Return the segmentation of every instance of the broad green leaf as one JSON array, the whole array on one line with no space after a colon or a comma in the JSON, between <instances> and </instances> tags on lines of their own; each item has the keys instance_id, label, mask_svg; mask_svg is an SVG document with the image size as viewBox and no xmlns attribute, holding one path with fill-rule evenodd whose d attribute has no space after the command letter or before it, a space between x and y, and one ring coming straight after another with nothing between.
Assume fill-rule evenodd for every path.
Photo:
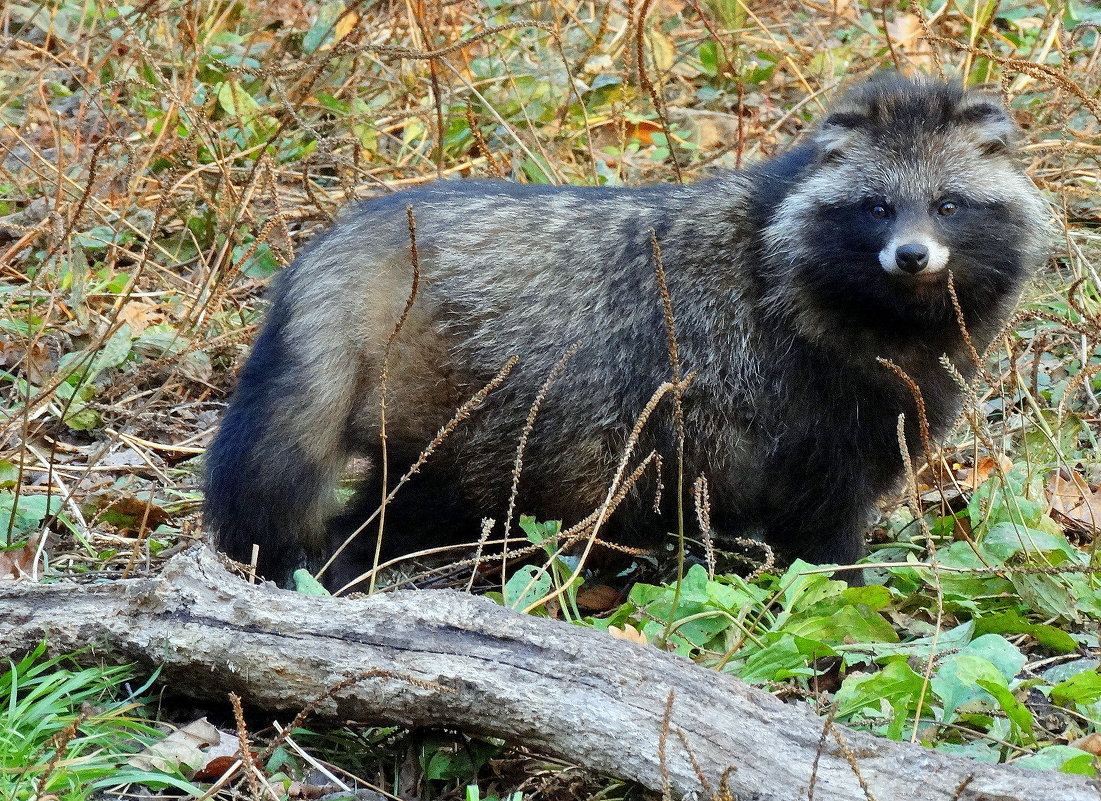
<instances>
[{"instance_id":1,"label":"broad green leaf","mask_svg":"<svg viewBox=\"0 0 1101 801\"><path fill-rule=\"evenodd\" d=\"M1015 573L1010 576L1014 587L1028 607L1044 614L1053 615L1068 621L1077 620L1079 616L1077 600L1071 592L1066 581L1059 575Z\"/></svg>"},{"instance_id":2,"label":"broad green leaf","mask_svg":"<svg viewBox=\"0 0 1101 801\"><path fill-rule=\"evenodd\" d=\"M751 684L760 684L768 682L779 681L796 674L800 670L806 670L807 659L797 645L793 636L789 634L784 634L767 646L752 653L736 672L741 679Z\"/></svg>"},{"instance_id":3,"label":"broad green leaf","mask_svg":"<svg viewBox=\"0 0 1101 801\"><path fill-rule=\"evenodd\" d=\"M958 653L947 658L934 675L931 682L933 690L943 703L943 720L952 723L959 708L974 701L981 701L990 697L988 690L977 683L978 679L990 680L997 675L1006 684L1016 676L1024 666L1026 660L1019 650L999 635L989 634L977 638Z\"/></svg>"},{"instance_id":4,"label":"broad green leaf","mask_svg":"<svg viewBox=\"0 0 1101 801\"><path fill-rule=\"evenodd\" d=\"M961 663L958 674L961 680L971 680L991 694L997 701L1010 720L1029 741L1033 740L1033 717L1029 709L1019 701L1010 689L1006 680L995 671L988 670L989 663L984 660L976 658L965 658ZM968 673L972 665L977 665L982 673L972 676Z\"/></svg>"},{"instance_id":5,"label":"broad green leaf","mask_svg":"<svg viewBox=\"0 0 1101 801\"><path fill-rule=\"evenodd\" d=\"M130 354L132 339L132 332L129 324L123 323L119 328L102 346L96 356L91 369L89 378L93 378L104 370L120 366Z\"/></svg>"},{"instance_id":6,"label":"broad green leaf","mask_svg":"<svg viewBox=\"0 0 1101 801\"><path fill-rule=\"evenodd\" d=\"M13 529L15 533L22 533L37 528L47 516L57 513L62 508L62 500L56 493L49 495L36 493L19 495L9 492L2 492L0 496L0 523L6 532L8 521L13 519L13 508L14 512Z\"/></svg>"},{"instance_id":7,"label":"broad green leaf","mask_svg":"<svg viewBox=\"0 0 1101 801\"><path fill-rule=\"evenodd\" d=\"M846 677L836 695L837 716L844 721L859 711L865 710L874 715L882 714L884 699L893 707L900 701L905 703L907 710L913 708L920 696L923 682L922 676L917 673L902 659L893 659L882 670L869 674L852 674Z\"/></svg>"},{"instance_id":8,"label":"broad green leaf","mask_svg":"<svg viewBox=\"0 0 1101 801\"><path fill-rule=\"evenodd\" d=\"M303 51L307 54L312 54L333 37L337 22L345 8L344 0L325 0L317 7L317 16L304 36L302 44Z\"/></svg>"},{"instance_id":9,"label":"broad green leaf","mask_svg":"<svg viewBox=\"0 0 1101 801\"><path fill-rule=\"evenodd\" d=\"M718 54L719 52L717 43L709 40L702 43L699 47L698 53L702 70L709 76L714 77L718 75Z\"/></svg>"},{"instance_id":10,"label":"broad green leaf","mask_svg":"<svg viewBox=\"0 0 1101 801\"><path fill-rule=\"evenodd\" d=\"M1095 669L1077 674L1053 687L1051 691L1051 698L1053 702L1061 706L1069 706L1073 704L1084 705L1101 701L1101 675Z\"/></svg>"},{"instance_id":11,"label":"broad green leaf","mask_svg":"<svg viewBox=\"0 0 1101 801\"><path fill-rule=\"evenodd\" d=\"M807 618L801 617L793 618L782 628L790 633L827 643L840 645L853 642L898 642L898 636L891 624L877 613L866 608L849 605L841 608L830 616Z\"/></svg>"},{"instance_id":12,"label":"broad green leaf","mask_svg":"<svg viewBox=\"0 0 1101 801\"><path fill-rule=\"evenodd\" d=\"M1031 554L1037 552L1060 552L1072 559L1078 560L1080 556L1062 533L1052 533L1007 522L1002 522L991 527L981 542L982 550L989 552L1002 562L1022 552Z\"/></svg>"},{"instance_id":13,"label":"broad green leaf","mask_svg":"<svg viewBox=\"0 0 1101 801\"><path fill-rule=\"evenodd\" d=\"M1038 770L1059 770L1065 773L1088 775L1095 775L1094 764L1094 755L1070 746L1060 745L1052 745L1040 749L1035 753L1013 761L1013 766Z\"/></svg>"},{"instance_id":14,"label":"broad green leaf","mask_svg":"<svg viewBox=\"0 0 1101 801\"><path fill-rule=\"evenodd\" d=\"M530 542L537 545L541 544L549 538L553 538L557 536L561 529L561 525L560 521L537 522L534 517L525 515L520 517L519 524Z\"/></svg>"},{"instance_id":15,"label":"broad green leaf","mask_svg":"<svg viewBox=\"0 0 1101 801\"><path fill-rule=\"evenodd\" d=\"M218 103L225 112L231 116L254 117L259 113L260 104L232 77L223 82L217 92Z\"/></svg>"},{"instance_id":16,"label":"broad green leaf","mask_svg":"<svg viewBox=\"0 0 1101 801\"><path fill-rule=\"evenodd\" d=\"M6 459L0 461L0 487L8 488L14 486L18 480L20 471L18 466Z\"/></svg>"},{"instance_id":17,"label":"broad green leaf","mask_svg":"<svg viewBox=\"0 0 1101 801\"><path fill-rule=\"evenodd\" d=\"M850 664L900 656L924 661L928 659L931 651L935 645L936 653L959 651L973 640L975 623L969 621L952 629L940 633L935 639L929 636L902 643L854 643L850 645L839 645L836 649L846 655L846 661ZM861 659L865 653L868 657Z\"/></svg>"},{"instance_id":18,"label":"broad green leaf","mask_svg":"<svg viewBox=\"0 0 1101 801\"><path fill-rule=\"evenodd\" d=\"M505 606L514 609L523 609L550 593L552 582L551 575L534 565L524 565L511 576L504 588L504 596Z\"/></svg>"},{"instance_id":19,"label":"broad green leaf","mask_svg":"<svg viewBox=\"0 0 1101 801\"><path fill-rule=\"evenodd\" d=\"M1077 650L1078 643L1063 630L1052 625L1031 623L1023 618L1015 609L981 616L974 621L976 634L1004 634L1023 633L1031 636L1047 648L1063 653L1071 653Z\"/></svg>"}]
</instances>

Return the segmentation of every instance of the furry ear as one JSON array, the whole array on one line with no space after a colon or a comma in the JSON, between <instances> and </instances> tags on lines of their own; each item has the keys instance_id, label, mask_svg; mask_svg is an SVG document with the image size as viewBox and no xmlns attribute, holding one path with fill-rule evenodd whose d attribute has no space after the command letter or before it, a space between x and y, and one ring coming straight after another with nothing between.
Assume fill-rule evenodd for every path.
<instances>
[{"instance_id":1,"label":"furry ear","mask_svg":"<svg viewBox=\"0 0 1101 801\"><path fill-rule=\"evenodd\" d=\"M814 133L812 138L819 148L823 158L828 161L841 155L857 137L857 129L867 122L867 118L862 114L851 111L844 111L831 114L822 122Z\"/></svg>"},{"instance_id":2,"label":"furry ear","mask_svg":"<svg viewBox=\"0 0 1101 801\"><path fill-rule=\"evenodd\" d=\"M1009 150L1017 138L1018 129L1006 110L998 93L985 87L966 91L955 111L956 118L965 125L976 143L985 154L1005 153Z\"/></svg>"}]
</instances>

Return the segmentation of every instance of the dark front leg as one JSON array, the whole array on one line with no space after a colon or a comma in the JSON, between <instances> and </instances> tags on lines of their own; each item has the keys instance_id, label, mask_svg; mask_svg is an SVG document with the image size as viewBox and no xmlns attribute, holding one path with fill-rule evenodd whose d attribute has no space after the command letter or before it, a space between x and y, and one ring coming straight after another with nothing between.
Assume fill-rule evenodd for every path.
<instances>
[{"instance_id":1,"label":"dark front leg","mask_svg":"<svg viewBox=\"0 0 1101 801\"><path fill-rule=\"evenodd\" d=\"M839 503L837 508L828 508L807 512L790 507L765 518L765 540L789 559L800 559L813 564L853 565L866 554L864 534L868 516L865 510L845 510ZM863 570L847 570L838 573L836 577L845 580L852 586L864 586Z\"/></svg>"},{"instance_id":2,"label":"dark front leg","mask_svg":"<svg viewBox=\"0 0 1101 801\"><path fill-rule=\"evenodd\" d=\"M851 520L846 526L837 527L835 520L833 528L824 527L817 530L804 530L803 546L794 550L792 555L814 564L828 564L851 565L859 561L866 553L863 515L859 521ZM845 580L851 586L865 586L863 570L847 570L839 573L835 577Z\"/></svg>"}]
</instances>

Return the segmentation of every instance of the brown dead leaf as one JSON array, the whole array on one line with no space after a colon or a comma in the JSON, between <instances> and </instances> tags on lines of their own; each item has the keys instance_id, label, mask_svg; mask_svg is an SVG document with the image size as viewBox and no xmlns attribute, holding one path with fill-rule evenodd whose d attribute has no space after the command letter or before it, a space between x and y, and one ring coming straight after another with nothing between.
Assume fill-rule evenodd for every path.
<instances>
[{"instance_id":1,"label":"brown dead leaf","mask_svg":"<svg viewBox=\"0 0 1101 801\"><path fill-rule=\"evenodd\" d=\"M642 145L649 145L653 144L653 134L662 132L662 125L649 120L639 120L630 122L626 126L626 133L627 137L637 139Z\"/></svg>"},{"instance_id":2,"label":"brown dead leaf","mask_svg":"<svg viewBox=\"0 0 1101 801\"><path fill-rule=\"evenodd\" d=\"M974 467L962 471L957 481L962 488L973 491L997 471L1004 472L1011 470L1013 465L1012 460L1000 453L997 457L983 457Z\"/></svg>"},{"instance_id":3,"label":"brown dead leaf","mask_svg":"<svg viewBox=\"0 0 1101 801\"><path fill-rule=\"evenodd\" d=\"M611 636L615 638L645 645L649 644L647 639L641 631L629 624L625 624L623 627L609 626L608 631Z\"/></svg>"},{"instance_id":4,"label":"brown dead leaf","mask_svg":"<svg viewBox=\"0 0 1101 801\"><path fill-rule=\"evenodd\" d=\"M32 576L35 559L43 534L39 534L32 537L20 546L0 551L0 581L28 580Z\"/></svg>"},{"instance_id":5,"label":"brown dead leaf","mask_svg":"<svg viewBox=\"0 0 1101 801\"><path fill-rule=\"evenodd\" d=\"M653 144L653 135L663 132L662 126L657 122L645 119L634 119L625 122L623 130L627 138L637 140L640 144L649 145ZM619 141L619 122L612 120L607 120L591 125L591 132L606 144L613 144Z\"/></svg>"},{"instance_id":6,"label":"brown dead leaf","mask_svg":"<svg viewBox=\"0 0 1101 801\"><path fill-rule=\"evenodd\" d=\"M598 612L604 612L616 607L621 603L622 595L619 591L610 586L601 584L585 588L579 591L576 597L578 605L587 611Z\"/></svg>"},{"instance_id":7,"label":"brown dead leaf","mask_svg":"<svg viewBox=\"0 0 1101 801\"><path fill-rule=\"evenodd\" d=\"M28 379L33 383L41 384L53 369L54 363L48 345L40 340L27 343L21 340L14 340L7 335L0 336L0 366L10 369L20 367L24 370Z\"/></svg>"},{"instance_id":8,"label":"brown dead leaf","mask_svg":"<svg viewBox=\"0 0 1101 801\"><path fill-rule=\"evenodd\" d=\"M683 0L657 0L655 11L659 12L661 19L669 19L681 13L689 4Z\"/></svg>"},{"instance_id":9,"label":"brown dead leaf","mask_svg":"<svg viewBox=\"0 0 1101 801\"><path fill-rule=\"evenodd\" d=\"M689 139L695 142L702 151L712 150L727 146L738 139L739 115L726 112L700 109L670 108L669 113L677 125L687 130Z\"/></svg>"},{"instance_id":10,"label":"brown dead leaf","mask_svg":"<svg viewBox=\"0 0 1101 801\"><path fill-rule=\"evenodd\" d=\"M1045 488L1051 511L1095 531L1101 531L1101 488L1092 491L1084 478L1076 473L1070 472L1070 479L1065 479L1058 471L1053 473Z\"/></svg>"},{"instance_id":11,"label":"brown dead leaf","mask_svg":"<svg viewBox=\"0 0 1101 801\"><path fill-rule=\"evenodd\" d=\"M1087 752L1097 756L1101 756L1101 735L1094 733L1080 738L1070 743L1070 746Z\"/></svg>"},{"instance_id":12,"label":"brown dead leaf","mask_svg":"<svg viewBox=\"0 0 1101 801\"><path fill-rule=\"evenodd\" d=\"M221 766L222 773L232 765L239 746L237 737L216 728L204 717L187 724L128 760L127 764L142 770L170 771L179 768L196 775L200 772L208 770L211 763ZM229 756L230 762L224 761Z\"/></svg>"},{"instance_id":13,"label":"brown dead leaf","mask_svg":"<svg viewBox=\"0 0 1101 801\"><path fill-rule=\"evenodd\" d=\"M893 21L887 24L887 31L895 51L903 56L910 64L919 69L927 69L933 65L932 51L923 40L923 33L919 18L913 14L899 14Z\"/></svg>"},{"instance_id":14,"label":"brown dead leaf","mask_svg":"<svg viewBox=\"0 0 1101 801\"><path fill-rule=\"evenodd\" d=\"M322 785L312 784L304 782L294 781L289 786L287 790L287 797L291 799L316 799L326 795L329 795L340 790L338 786L332 784Z\"/></svg>"},{"instance_id":15,"label":"brown dead leaf","mask_svg":"<svg viewBox=\"0 0 1101 801\"><path fill-rule=\"evenodd\" d=\"M224 747L233 749L233 753L229 755L219 755L208 759L204 765L195 772L192 778L201 781L216 781L226 774L238 761L237 754L239 747L237 740L233 739L232 743Z\"/></svg>"},{"instance_id":16,"label":"brown dead leaf","mask_svg":"<svg viewBox=\"0 0 1101 801\"><path fill-rule=\"evenodd\" d=\"M909 55L921 34L920 22L916 15L908 13L896 15L894 20L887 24L887 31L896 47L901 49Z\"/></svg>"},{"instance_id":17,"label":"brown dead leaf","mask_svg":"<svg viewBox=\"0 0 1101 801\"><path fill-rule=\"evenodd\" d=\"M653 17L647 19L648 24L645 33L645 37L652 63L659 74L671 69L677 61L677 50L675 44L668 34L663 30L658 22L651 22ZM650 80L656 80L655 76L651 75ZM648 63L648 74L650 68Z\"/></svg>"},{"instance_id":18,"label":"brown dead leaf","mask_svg":"<svg viewBox=\"0 0 1101 801\"><path fill-rule=\"evenodd\" d=\"M152 324L163 322L165 314L158 306L139 300L133 300L126 303L119 312L118 318L120 322L124 322L129 325L134 336L139 336Z\"/></svg>"}]
</instances>

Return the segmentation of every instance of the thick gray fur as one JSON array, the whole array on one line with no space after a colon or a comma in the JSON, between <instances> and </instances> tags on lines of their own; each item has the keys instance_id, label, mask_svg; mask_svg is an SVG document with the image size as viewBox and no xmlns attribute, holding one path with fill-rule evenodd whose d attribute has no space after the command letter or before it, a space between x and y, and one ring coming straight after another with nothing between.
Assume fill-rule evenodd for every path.
<instances>
[{"instance_id":1,"label":"thick gray fur","mask_svg":"<svg viewBox=\"0 0 1101 801\"><path fill-rule=\"evenodd\" d=\"M391 482L408 467L458 407L515 355L520 361L504 384L452 434L396 499L388 515L384 556L476 537L480 517L504 519L518 439L538 389L572 342L581 346L543 401L525 456L517 511L574 524L596 509L604 499L630 430L653 391L672 376L650 237L660 242L684 371L698 374L685 394L686 486L699 474L710 481L711 521L720 535L757 531L787 555L822 562L851 563L863 554L863 531L878 499L898 484L903 470L896 430L899 413L906 414L908 449L921 453L912 392L876 358L893 360L920 384L934 437L943 435L958 411L960 387L938 361L944 353L965 376L974 370L949 298L946 276L950 270L974 345L981 351L1001 328L1028 276L1046 257L1049 241L1045 204L1013 159L1015 128L996 97L948 84L883 77L859 86L840 98L829 116L791 149L754 169L691 185L629 189L525 186L491 181L446 181L360 203L314 241L276 281L268 321L240 378L239 389L208 456L206 524L229 555L247 562L253 543L260 545L260 572L281 581L297 565L317 566L327 549L379 503L379 391L384 348L408 299L412 280L407 207L413 207L420 264L417 298L390 352L387 426ZM654 514L652 473L613 516L602 536L635 545L658 543L672 528L675 446L671 401L666 400L651 419L635 453L664 456L664 511ZM333 488L352 454L372 464L359 497L338 515ZM375 541L368 531L331 577L337 584L370 566ZM912 275L894 268L896 246L913 242L930 251L930 270ZM936 269L937 253L947 253L946 269Z\"/></svg>"}]
</instances>

